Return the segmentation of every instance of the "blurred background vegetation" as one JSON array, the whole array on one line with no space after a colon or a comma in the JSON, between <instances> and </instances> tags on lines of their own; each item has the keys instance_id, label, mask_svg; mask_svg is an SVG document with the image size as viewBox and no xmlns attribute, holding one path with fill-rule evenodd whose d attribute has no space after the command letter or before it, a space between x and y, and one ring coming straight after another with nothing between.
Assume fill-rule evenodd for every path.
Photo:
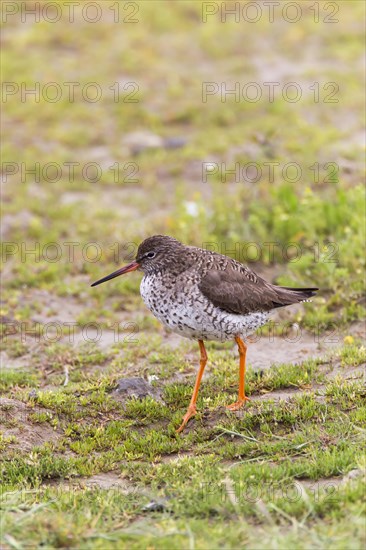
<instances>
[{"instance_id":1,"label":"blurred background vegetation","mask_svg":"<svg viewBox=\"0 0 366 550\"><path fill-rule=\"evenodd\" d=\"M256 270L271 265L270 277L281 284L321 287L316 308L304 313L305 325L326 327L335 322L346 324L362 317L364 250L363 130L364 99L361 75L363 68L363 3L356 1L338 2L339 12L333 17L323 2L316 3L320 9L318 23L311 2L301 2L301 18L294 24L285 20L279 7L272 23L262 3L262 16L254 24L228 15L225 22L220 11L203 19L204 3L193 1L146 1L120 5L119 20L107 2L100 3L102 17L94 24L83 18L83 2L74 10L74 23L61 1L61 20L49 23L58 13L52 5L37 24L34 16L8 15L3 34L3 81L11 83L3 105L3 162L16 163L17 173L3 176L3 239L30 249L40 243L41 253L47 243L56 242L63 248L60 260L53 262L38 256L14 254L6 257L4 276L11 288L4 311L22 319L21 296L39 287L61 296L79 297L93 310L110 297L138 291L138 277L89 293L88 283L124 260L126 243L137 242L154 233L168 233L189 244L214 243L224 253L236 249L237 259L253 263ZM228 94L223 102L220 91L203 102L202 89L207 81L232 89L238 82L240 88L253 81L264 91L257 103ZM257 162L259 176L247 171L248 177L222 176L221 164L231 170ZM103 252L96 262L86 259L82 247L91 242L97 242ZM303 96L295 103L283 97L283 87L294 81ZM39 163L40 177L22 173L21 162L26 170ZM95 171L83 172L86 163L98 163L100 172L93 182ZM65 242L76 242L74 259L70 263ZM273 101L269 101L266 82L277 82ZM203 178L203 169L209 162L220 168ZM300 167L300 175L283 169L289 161ZM95 89L88 84L95 83L103 93L95 102ZM54 82L62 92L59 100L52 101L58 91L49 84ZM21 93L39 86L39 96ZM67 83L76 83L71 101ZM274 178L270 177L268 163L274 163ZM76 163L72 178L67 163ZM52 259L55 253L46 247L46 254ZM266 243L276 243L271 254ZM259 250L243 244L255 242ZM34 3L24 2L31 11ZM87 17L94 18L93 8Z\"/></svg>"}]
</instances>

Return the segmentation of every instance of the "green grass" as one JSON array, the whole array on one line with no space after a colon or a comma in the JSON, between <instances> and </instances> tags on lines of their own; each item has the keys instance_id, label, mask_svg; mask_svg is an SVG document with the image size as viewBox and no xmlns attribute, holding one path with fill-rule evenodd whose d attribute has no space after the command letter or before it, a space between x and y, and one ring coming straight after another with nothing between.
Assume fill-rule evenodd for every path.
<instances>
[{"instance_id":1,"label":"green grass","mask_svg":"<svg viewBox=\"0 0 366 550\"><path fill-rule=\"evenodd\" d=\"M153 540L163 548L172 540L180 541L186 530L204 548L207 543L201 537L213 521L215 526L210 536L221 540L223 525L241 526L231 536L231 545L250 541L255 548L253 528L263 530L265 538L272 532L285 548L296 524L304 530L306 542L315 536L321 541L345 540L349 535L345 524L352 513L355 527L352 534L357 548L362 534L359 503L363 493L362 476L341 481L352 470L364 468L364 389L360 380L335 379L326 383L324 390L296 394L289 400L254 400L236 415L209 407L204 418L196 418L182 437L174 432L185 405L176 400L167 406L148 398L141 400L129 399L124 406L110 398L107 384L101 389L92 386L76 398L77 382L69 388L38 393L36 400L28 398L29 405L37 404L37 413L30 407L26 423L34 426L48 423L58 430L59 439L20 453L13 449L14 440L4 437L5 459L2 472L3 494L3 527L7 542L22 540L22 529L26 529L34 545L42 543L51 546L67 544L103 545L147 545ZM113 472L115 483L109 490L83 487L83 479L104 472ZM274 369L275 388L286 388L298 368ZM225 390L225 379L214 378L209 388L218 395ZM142 511L151 499L161 504L161 511L150 514ZM316 382L316 370L309 371L308 385ZM173 385L168 383L165 395L172 395ZM337 362L344 353L343 348L332 360ZM15 395L24 395L20 387ZM324 531L324 523L333 528ZM204 397L201 409L207 404Z\"/></svg>"}]
</instances>

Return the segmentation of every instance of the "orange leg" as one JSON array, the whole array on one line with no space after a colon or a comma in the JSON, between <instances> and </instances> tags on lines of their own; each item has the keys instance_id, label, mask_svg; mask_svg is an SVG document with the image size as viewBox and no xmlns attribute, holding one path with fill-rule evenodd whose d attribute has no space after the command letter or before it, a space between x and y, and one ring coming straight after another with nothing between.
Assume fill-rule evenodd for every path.
<instances>
[{"instance_id":1,"label":"orange leg","mask_svg":"<svg viewBox=\"0 0 366 550\"><path fill-rule=\"evenodd\" d=\"M246 359L246 355L247 347L240 337L236 335L235 340L238 346L240 360L239 369L239 382L238 401L226 407L230 410L235 411L240 409L245 403L249 398L245 394L245 381Z\"/></svg>"},{"instance_id":2,"label":"orange leg","mask_svg":"<svg viewBox=\"0 0 366 550\"><path fill-rule=\"evenodd\" d=\"M182 425L176 430L179 434L182 431L192 416L196 415L196 403L199 389L201 381L207 361L207 355L204 344L203 340L198 340L199 345L200 349L200 367L197 375L193 392L189 406L187 412L183 418Z\"/></svg>"}]
</instances>

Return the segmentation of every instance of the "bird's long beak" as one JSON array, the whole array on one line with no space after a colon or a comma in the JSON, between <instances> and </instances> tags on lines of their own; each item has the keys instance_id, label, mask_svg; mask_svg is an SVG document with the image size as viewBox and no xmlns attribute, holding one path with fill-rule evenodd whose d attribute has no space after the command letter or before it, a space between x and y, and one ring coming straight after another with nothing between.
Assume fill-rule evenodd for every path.
<instances>
[{"instance_id":1,"label":"bird's long beak","mask_svg":"<svg viewBox=\"0 0 366 550\"><path fill-rule=\"evenodd\" d=\"M139 268L140 264L136 261L133 261L133 262L119 269L105 277L95 282L91 285L93 287L126 273L133 271Z\"/></svg>"}]
</instances>

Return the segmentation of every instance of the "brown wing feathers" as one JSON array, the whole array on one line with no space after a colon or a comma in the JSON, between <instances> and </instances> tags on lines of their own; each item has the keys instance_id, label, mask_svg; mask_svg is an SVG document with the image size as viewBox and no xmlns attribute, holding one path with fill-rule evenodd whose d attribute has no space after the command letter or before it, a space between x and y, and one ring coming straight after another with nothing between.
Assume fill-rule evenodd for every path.
<instances>
[{"instance_id":1,"label":"brown wing feathers","mask_svg":"<svg viewBox=\"0 0 366 550\"><path fill-rule=\"evenodd\" d=\"M229 312L244 315L254 312L262 311L266 311L300 302L308 299L316 293L317 288L296 289L272 285L242 266L242 270L234 269L230 269L228 265L225 270L219 270L213 269L208 271L201 281L199 287L202 293L217 307Z\"/></svg>"}]
</instances>

